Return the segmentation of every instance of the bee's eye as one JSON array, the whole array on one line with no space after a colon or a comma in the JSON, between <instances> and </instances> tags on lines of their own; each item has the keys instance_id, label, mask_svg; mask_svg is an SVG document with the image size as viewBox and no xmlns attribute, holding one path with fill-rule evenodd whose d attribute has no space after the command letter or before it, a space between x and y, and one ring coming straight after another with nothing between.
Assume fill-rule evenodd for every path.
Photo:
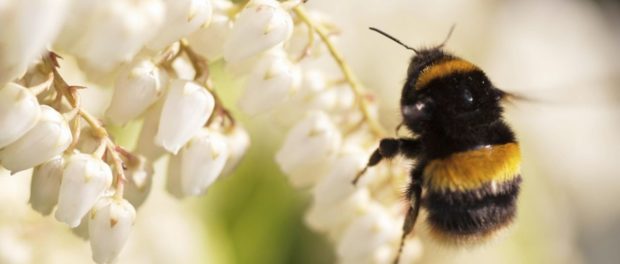
<instances>
[{"instance_id":1,"label":"bee's eye","mask_svg":"<svg viewBox=\"0 0 620 264\"><path fill-rule=\"evenodd\" d=\"M463 89L463 94L462 92L463 100L467 105L468 105L472 104L474 100L473 96L470 90L468 89Z\"/></svg>"}]
</instances>

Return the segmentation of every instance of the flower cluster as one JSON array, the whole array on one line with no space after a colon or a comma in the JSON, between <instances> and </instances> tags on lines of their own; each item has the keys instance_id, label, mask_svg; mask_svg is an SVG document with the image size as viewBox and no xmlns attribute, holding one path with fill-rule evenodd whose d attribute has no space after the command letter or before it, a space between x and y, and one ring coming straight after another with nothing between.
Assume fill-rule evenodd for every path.
<instances>
[{"instance_id":1,"label":"flower cluster","mask_svg":"<svg viewBox=\"0 0 620 264\"><path fill-rule=\"evenodd\" d=\"M210 77L209 62L224 60L227 69L245 83L237 106L248 115L272 115L273 125L289 130L275 159L294 187L312 190L313 202L305 218L311 227L326 234L334 244L340 263L386 263L393 258L397 250L405 207L400 192L407 178L406 166L376 165L355 187L350 181L364 166L370 152L384 133L376 118L376 107L357 81L333 43L337 30L322 14L305 12L301 1L252 0L239 3L221 0L61 1L43 0L12 1L0 8L0 22L7 27L0 34L0 152L0 165L13 173L33 168L30 203L33 209L44 215L54 214L57 220L73 228L81 226L90 242L95 263L113 262L128 238L139 207L150 193L154 162L164 156L170 156L165 190L177 198L201 195L222 175L230 173L243 157L250 143L248 135L219 99ZM113 96L102 117L91 114L82 106L81 91L84 87L69 84L63 77L58 54L75 59L91 80L113 79ZM142 127L134 149L129 150L117 144L104 125L124 125L141 119ZM420 243L411 238L401 257L408 262L420 255ZM54 52L44 50L50 43Z\"/></svg>"}]
</instances>

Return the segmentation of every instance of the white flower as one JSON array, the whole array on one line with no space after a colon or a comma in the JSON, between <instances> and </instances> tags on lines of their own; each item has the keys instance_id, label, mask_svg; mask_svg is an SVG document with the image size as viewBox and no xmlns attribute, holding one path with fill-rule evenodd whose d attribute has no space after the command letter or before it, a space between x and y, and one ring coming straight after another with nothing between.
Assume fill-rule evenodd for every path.
<instances>
[{"instance_id":1,"label":"white flower","mask_svg":"<svg viewBox=\"0 0 620 264\"><path fill-rule=\"evenodd\" d=\"M58 221L63 222L71 227L75 227L79 225L82 217L88 212L99 198L103 195L105 190L111 185L113 176L110 167L100 159L91 155L78 153L71 156L67 159L60 188L58 206L55 216Z\"/></svg>"},{"instance_id":2,"label":"white flower","mask_svg":"<svg viewBox=\"0 0 620 264\"><path fill-rule=\"evenodd\" d=\"M243 111L250 115L255 115L266 112L277 107L285 102L292 93L298 88L301 77L300 72L298 67L294 65L287 59L285 54L280 53L276 53L264 57L253 70L245 82L245 87L238 104Z\"/></svg>"},{"instance_id":3,"label":"white flower","mask_svg":"<svg viewBox=\"0 0 620 264\"><path fill-rule=\"evenodd\" d=\"M229 153L227 145L223 136L216 132L211 132L205 129L201 133L196 136L184 147L179 155L181 156L181 187L182 191L185 196L196 196L204 193L206 190L220 175L228 157Z\"/></svg>"},{"instance_id":4,"label":"white flower","mask_svg":"<svg viewBox=\"0 0 620 264\"><path fill-rule=\"evenodd\" d=\"M246 130L239 124L235 124L232 130L224 132L224 137L227 147L229 154L225 165L222 171L222 175L227 175L231 173L237 166L244 156L246 152L250 145L250 139L248 134Z\"/></svg>"},{"instance_id":5,"label":"white flower","mask_svg":"<svg viewBox=\"0 0 620 264\"><path fill-rule=\"evenodd\" d=\"M208 27L202 27L189 36L188 40L193 49L198 53L211 61L219 59L223 54L224 44L233 27L233 23L230 19L227 13L233 5L231 1L213 1L212 3L214 8L213 12L213 16Z\"/></svg>"},{"instance_id":6,"label":"white flower","mask_svg":"<svg viewBox=\"0 0 620 264\"><path fill-rule=\"evenodd\" d=\"M360 217L361 213L368 209L368 207L373 205L370 195L367 189L361 189L344 199L331 203L321 203L316 201L317 197L315 193L313 202L305 216L306 223L312 228L319 231L327 232L332 240L338 240L342 235L345 229L351 222Z\"/></svg>"},{"instance_id":7,"label":"white flower","mask_svg":"<svg viewBox=\"0 0 620 264\"><path fill-rule=\"evenodd\" d=\"M49 215L56 205L58 200L59 190L62 178L64 164L62 156L58 156L36 167L35 168L32 174L29 202L34 210L44 215Z\"/></svg>"},{"instance_id":8,"label":"white flower","mask_svg":"<svg viewBox=\"0 0 620 264\"><path fill-rule=\"evenodd\" d=\"M148 196L151 190L153 174L154 172L152 162L141 156L135 156L135 160L127 163L127 169L125 173L127 180L125 184L124 194L124 198L130 202L135 208L139 208L144 202Z\"/></svg>"},{"instance_id":9,"label":"white flower","mask_svg":"<svg viewBox=\"0 0 620 264\"><path fill-rule=\"evenodd\" d=\"M163 100L160 100L152 106L145 112L143 121L139 136L138 137L136 147L134 153L144 156L147 159L153 162L158 159L166 153L165 149L155 143L155 136L157 132L163 106Z\"/></svg>"},{"instance_id":10,"label":"white flower","mask_svg":"<svg viewBox=\"0 0 620 264\"><path fill-rule=\"evenodd\" d=\"M166 7L166 19L156 35L147 46L150 49L156 51L164 49L165 47L197 30L200 26L207 26L212 16L212 7L209 0L164 0Z\"/></svg>"},{"instance_id":11,"label":"white flower","mask_svg":"<svg viewBox=\"0 0 620 264\"><path fill-rule=\"evenodd\" d=\"M13 173L33 167L44 162L61 153L68 147L72 140L71 132L67 123L60 113L48 106L44 105L40 106L41 114L37 124L18 140L7 146L0 151L0 163L7 169L12 171Z\"/></svg>"},{"instance_id":12,"label":"white flower","mask_svg":"<svg viewBox=\"0 0 620 264\"><path fill-rule=\"evenodd\" d=\"M176 154L180 148L192 138L204 125L212 113L215 105L213 96L202 86L194 82L179 80L175 80L171 82L169 90L164 103L158 128L155 142L170 152Z\"/></svg>"},{"instance_id":13,"label":"white flower","mask_svg":"<svg viewBox=\"0 0 620 264\"><path fill-rule=\"evenodd\" d=\"M14 79L22 75L26 72L28 66L33 62L44 52L47 45L51 43L56 36L64 20L67 7L68 0L22 0L20 1L3 1L0 5L0 25L2 25L0 32L0 67L0 86L6 82Z\"/></svg>"},{"instance_id":14,"label":"white flower","mask_svg":"<svg viewBox=\"0 0 620 264\"><path fill-rule=\"evenodd\" d=\"M75 8L86 13L72 14L68 23L81 25L78 27L68 27L61 37L58 46L83 60L89 68L104 72L108 72L121 63L131 60L140 50L148 40L152 38L164 20L165 12L163 4L159 1L153 0L134 1L110 0L86 4L82 3L76 4Z\"/></svg>"},{"instance_id":15,"label":"white flower","mask_svg":"<svg viewBox=\"0 0 620 264\"><path fill-rule=\"evenodd\" d=\"M381 250L383 245L388 245L393 246L392 242L396 241L400 236L402 223L393 219L382 207L375 207L363 216L356 218L353 223L348 226L337 246L337 254L340 260L345 263L373 263L372 259L376 256L378 250Z\"/></svg>"},{"instance_id":16,"label":"white flower","mask_svg":"<svg viewBox=\"0 0 620 264\"><path fill-rule=\"evenodd\" d=\"M93 260L97 263L112 263L121 251L128 239L136 217L136 212L134 208L128 201L121 199L117 199L109 197L102 197L95 205L91 211L88 227Z\"/></svg>"},{"instance_id":17,"label":"white flower","mask_svg":"<svg viewBox=\"0 0 620 264\"><path fill-rule=\"evenodd\" d=\"M106 114L113 123L118 124L123 124L141 115L145 110L159 99L162 94L167 81L166 75L164 71L160 71L150 60L144 59L138 61L133 65L122 70L116 80L114 94L110 105L107 110Z\"/></svg>"},{"instance_id":18,"label":"white flower","mask_svg":"<svg viewBox=\"0 0 620 264\"><path fill-rule=\"evenodd\" d=\"M0 88L0 132L0 149L15 141L21 137L37 123L40 113L40 108L36 97L24 87L18 84L12 83L8 83L2 88Z\"/></svg>"},{"instance_id":19,"label":"white flower","mask_svg":"<svg viewBox=\"0 0 620 264\"><path fill-rule=\"evenodd\" d=\"M303 72L299 88L296 93L293 94L288 101L284 102L277 110L277 115L278 121L284 125L289 126L296 121L303 117L308 111L319 110L328 111L332 109L338 99L335 95L334 89L326 89L326 82L324 74L320 71L316 70L307 70Z\"/></svg>"},{"instance_id":20,"label":"white flower","mask_svg":"<svg viewBox=\"0 0 620 264\"><path fill-rule=\"evenodd\" d=\"M318 181L313 191L314 201L319 204L333 204L344 200L351 196L356 191L356 187L352 183L353 178L364 168L367 160L367 153L360 149L340 154L334 161L335 166L332 166L330 171ZM368 174L366 177L370 177Z\"/></svg>"},{"instance_id":21,"label":"white flower","mask_svg":"<svg viewBox=\"0 0 620 264\"><path fill-rule=\"evenodd\" d=\"M312 112L305 118L295 125L288 133L282 146L276 155L276 160L283 172L287 174L292 184L296 187L306 187L315 183L321 177L325 170L333 160L340 145L341 137L339 130L334 125L326 114L322 112Z\"/></svg>"},{"instance_id":22,"label":"white flower","mask_svg":"<svg viewBox=\"0 0 620 264\"><path fill-rule=\"evenodd\" d=\"M182 160L180 155L172 155L169 160L168 165L166 176L166 191L170 194L176 198L184 198L185 195L182 189L181 174L182 176L181 165Z\"/></svg>"},{"instance_id":23,"label":"white flower","mask_svg":"<svg viewBox=\"0 0 620 264\"><path fill-rule=\"evenodd\" d=\"M293 28L292 20L287 11L280 7L280 4L274 0L251 0L242 12L238 16L229 37L224 46L224 57L227 62L235 64L256 55L284 42L291 36Z\"/></svg>"}]
</instances>

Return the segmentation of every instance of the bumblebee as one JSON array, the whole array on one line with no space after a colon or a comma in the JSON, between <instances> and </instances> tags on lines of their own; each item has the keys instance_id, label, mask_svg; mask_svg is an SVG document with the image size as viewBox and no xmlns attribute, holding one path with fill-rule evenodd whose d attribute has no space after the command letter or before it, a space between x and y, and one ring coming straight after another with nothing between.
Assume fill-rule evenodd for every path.
<instances>
[{"instance_id":1,"label":"bumblebee","mask_svg":"<svg viewBox=\"0 0 620 264\"><path fill-rule=\"evenodd\" d=\"M457 245L483 241L512 223L516 214L516 204L521 182L520 168L521 158L519 145L512 130L503 119L501 101L511 95L494 86L482 70L473 64L445 51L443 47L453 30L441 45L432 48L414 49L376 28L369 28L393 40L414 52L407 71L407 77L401 94L400 107L403 120L401 124L415 136L411 137L383 138L378 147L371 155L366 167L354 180L354 184L368 167L374 166L384 159L400 155L416 161L410 172L410 181L405 195L410 203L405 218L400 246L395 262L398 262L406 236L412 232L421 207L426 210L430 235L440 242Z\"/></svg>"}]
</instances>

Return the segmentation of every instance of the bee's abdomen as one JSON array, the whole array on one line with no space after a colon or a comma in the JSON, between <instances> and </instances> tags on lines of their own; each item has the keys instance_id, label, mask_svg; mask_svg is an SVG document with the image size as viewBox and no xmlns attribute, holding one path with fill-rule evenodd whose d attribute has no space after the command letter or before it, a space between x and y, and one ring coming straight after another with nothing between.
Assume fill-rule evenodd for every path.
<instances>
[{"instance_id":1,"label":"bee's abdomen","mask_svg":"<svg viewBox=\"0 0 620 264\"><path fill-rule=\"evenodd\" d=\"M448 190L438 191L431 190L426 196L425 206L428 212L427 221L430 227L430 234L438 240L449 243L465 243L478 241L488 237L512 222L516 214L516 204L521 178L518 174L511 180L498 183L494 181L483 184L480 188L463 191L452 191Z\"/></svg>"}]
</instances>

